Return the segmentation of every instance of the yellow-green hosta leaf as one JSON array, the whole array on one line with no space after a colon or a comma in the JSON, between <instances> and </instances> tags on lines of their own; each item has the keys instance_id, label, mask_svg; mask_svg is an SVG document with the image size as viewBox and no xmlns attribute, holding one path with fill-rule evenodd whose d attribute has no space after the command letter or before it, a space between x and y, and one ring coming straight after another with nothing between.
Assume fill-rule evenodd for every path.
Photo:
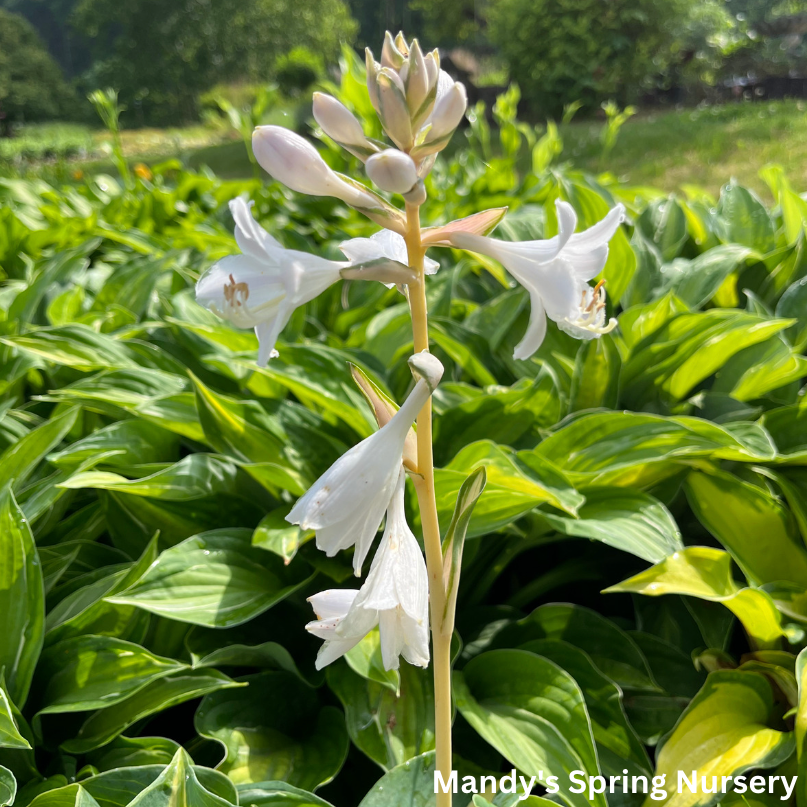
<instances>
[{"instance_id":1,"label":"yellow-green hosta leaf","mask_svg":"<svg viewBox=\"0 0 807 807\"><path fill-rule=\"evenodd\" d=\"M798 690L798 704L795 722L794 731L798 764L797 799L798 804L803 806L807 801L807 649L803 649L797 657L795 674Z\"/></svg>"},{"instance_id":2,"label":"yellow-green hosta leaf","mask_svg":"<svg viewBox=\"0 0 807 807\"><path fill-rule=\"evenodd\" d=\"M750 582L757 585L781 581L788 581L807 586L807 555L794 519L783 504L766 489L746 482L728 472L713 470L709 472L694 471L688 476L685 486L688 501L699 520L723 545L737 563Z\"/></svg>"},{"instance_id":3,"label":"yellow-green hosta leaf","mask_svg":"<svg viewBox=\"0 0 807 807\"><path fill-rule=\"evenodd\" d=\"M707 777L738 775L751 768L771 768L779 764L792 754L794 747L793 734L768 727L776 711L770 683L758 673L725 670L711 673L702 689L691 702L657 756L656 775L666 775L668 798L664 801L646 799L644 807L663 804L667 807L705 807L717 801L721 794L704 794L699 786L694 794L685 787L677 794L678 771L683 771L691 778L692 770Z\"/></svg>"},{"instance_id":4,"label":"yellow-green hosta leaf","mask_svg":"<svg viewBox=\"0 0 807 807\"><path fill-rule=\"evenodd\" d=\"M493 650L471 660L462 671L454 673L454 689L458 709L473 728L514 766L528 775L538 777L543 785L550 774L558 777L561 798L572 807L606 807L608 801L598 793L590 802L585 794L574 794L569 791L569 773L581 769L589 775L597 775L600 771L591 725L583 695L577 683L567 672L545 658L523 650Z\"/></svg>"},{"instance_id":5,"label":"yellow-green hosta leaf","mask_svg":"<svg viewBox=\"0 0 807 807\"><path fill-rule=\"evenodd\" d=\"M740 621L757 648L764 649L776 647L784 635L778 610L770 595L761 589L743 588L734 581L731 571L731 556L722 550L709 547L688 547L676 552L652 567L620 583L605 589L605 593L630 592L651 596L670 594L686 595L724 604Z\"/></svg>"},{"instance_id":6,"label":"yellow-green hosta leaf","mask_svg":"<svg viewBox=\"0 0 807 807\"><path fill-rule=\"evenodd\" d=\"M205 789L197 777L188 754L183 748L179 748L171 762L156 780L130 802L130 807L230 807L230 802Z\"/></svg>"}]
</instances>

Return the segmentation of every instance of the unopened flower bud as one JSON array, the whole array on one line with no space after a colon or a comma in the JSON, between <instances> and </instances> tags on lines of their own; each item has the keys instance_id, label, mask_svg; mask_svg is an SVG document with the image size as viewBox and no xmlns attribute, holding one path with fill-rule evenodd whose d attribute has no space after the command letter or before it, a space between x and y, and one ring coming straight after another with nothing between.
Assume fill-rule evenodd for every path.
<instances>
[{"instance_id":1,"label":"unopened flower bud","mask_svg":"<svg viewBox=\"0 0 807 807\"><path fill-rule=\"evenodd\" d=\"M421 110L428 97L430 89L428 72L425 60L418 41L414 40L410 51L409 66L406 81L406 98L408 107L413 118L418 117Z\"/></svg>"},{"instance_id":2,"label":"unopened flower bud","mask_svg":"<svg viewBox=\"0 0 807 807\"><path fill-rule=\"evenodd\" d=\"M365 52L366 80L368 93L372 104L377 113L379 113L380 107L377 80L381 65L375 61L372 51L366 47Z\"/></svg>"},{"instance_id":3,"label":"unopened flower bud","mask_svg":"<svg viewBox=\"0 0 807 807\"><path fill-rule=\"evenodd\" d=\"M258 162L269 174L292 190L314 196L333 196L357 208L373 208L378 206L378 199L372 193L345 181L328 166L313 145L297 134L281 126L258 126L253 134L253 151Z\"/></svg>"},{"instance_id":4,"label":"unopened flower bud","mask_svg":"<svg viewBox=\"0 0 807 807\"><path fill-rule=\"evenodd\" d=\"M436 87L439 74L439 64L440 64L438 51L435 49L424 57L428 76L429 88Z\"/></svg>"},{"instance_id":5,"label":"unopened flower bud","mask_svg":"<svg viewBox=\"0 0 807 807\"><path fill-rule=\"evenodd\" d=\"M384 130L398 147L405 150L411 147L413 140L410 115L406 100L404 87L397 73L387 68L382 68L377 79L377 83L379 102L379 116Z\"/></svg>"},{"instance_id":6,"label":"unopened flower bud","mask_svg":"<svg viewBox=\"0 0 807 807\"><path fill-rule=\"evenodd\" d=\"M316 121L328 136L363 160L378 149L366 137L359 121L342 103L332 96L315 91L313 95L313 114Z\"/></svg>"},{"instance_id":7,"label":"unopened flower bud","mask_svg":"<svg viewBox=\"0 0 807 807\"><path fill-rule=\"evenodd\" d=\"M438 139L453 132L462 120L467 106L467 95L463 83L455 82L449 91L437 101L431 118L432 128L429 133L428 140Z\"/></svg>"},{"instance_id":8,"label":"unopened flower bud","mask_svg":"<svg viewBox=\"0 0 807 807\"><path fill-rule=\"evenodd\" d=\"M397 71L403 66L405 58L404 54L397 48L390 32L388 30L385 34L385 40L382 48L381 59L382 66L391 68Z\"/></svg>"},{"instance_id":9,"label":"unopened flower bud","mask_svg":"<svg viewBox=\"0 0 807 807\"><path fill-rule=\"evenodd\" d=\"M387 149L371 156L367 161L366 166L367 175L377 187L389 192L401 194L407 193L418 181L417 170L414 162L408 155L395 149Z\"/></svg>"},{"instance_id":10,"label":"unopened flower bud","mask_svg":"<svg viewBox=\"0 0 807 807\"><path fill-rule=\"evenodd\" d=\"M444 367L437 357L432 354L427 350L415 354L409 358L408 363L413 376L417 379L425 381L431 393L433 393L440 381L444 371Z\"/></svg>"}]
</instances>

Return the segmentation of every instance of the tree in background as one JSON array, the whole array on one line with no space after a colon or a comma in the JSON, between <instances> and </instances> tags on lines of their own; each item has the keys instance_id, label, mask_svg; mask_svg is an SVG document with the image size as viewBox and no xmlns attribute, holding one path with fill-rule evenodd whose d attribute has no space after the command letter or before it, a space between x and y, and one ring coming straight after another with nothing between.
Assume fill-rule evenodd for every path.
<instances>
[{"instance_id":1,"label":"tree in background","mask_svg":"<svg viewBox=\"0 0 807 807\"><path fill-rule=\"evenodd\" d=\"M26 120L38 120L56 117L63 112L69 99L69 93L58 66L49 54L33 26L19 15L0 9L0 134L8 136L14 123Z\"/></svg>"},{"instance_id":2,"label":"tree in background","mask_svg":"<svg viewBox=\"0 0 807 807\"><path fill-rule=\"evenodd\" d=\"M71 23L88 35L95 63L84 79L89 87L114 86L139 123L167 124L198 118L198 95L218 82L233 79L265 81L273 76L278 57L300 46L318 55L327 64L337 60L341 41L352 41L357 27L342 0L245 0L236 5L225 0L130 0L122 5L118 0L78 0Z\"/></svg>"},{"instance_id":3,"label":"tree in background","mask_svg":"<svg viewBox=\"0 0 807 807\"><path fill-rule=\"evenodd\" d=\"M593 108L604 100L613 98L622 105L637 99L646 91L655 87L658 78L679 58L681 24L701 0L527 0L493 0L488 9L489 36L509 64L511 75L517 76L527 102L540 114L559 115L565 103L580 99L586 107Z\"/></svg>"}]
</instances>

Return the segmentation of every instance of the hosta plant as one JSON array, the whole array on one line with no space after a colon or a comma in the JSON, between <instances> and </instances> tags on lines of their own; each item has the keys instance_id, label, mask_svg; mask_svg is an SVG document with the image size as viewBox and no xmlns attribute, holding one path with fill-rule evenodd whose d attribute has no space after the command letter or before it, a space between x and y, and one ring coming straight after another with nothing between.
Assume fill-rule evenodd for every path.
<instances>
[{"instance_id":1,"label":"hosta plant","mask_svg":"<svg viewBox=\"0 0 807 807\"><path fill-rule=\"evenodd\" d=\"M434 767L473 778L516 773L536 783L527 807L558 777L556 800L568 805L787 803L780 778L801 774L789 801L803 801L807 566L805 484L805 202L775 166L763 172L774 205L732 181L714 198L696 187L672 196L581 174L554 159L558 149L514 117L515 91L498 99L492 128L479 107L443 152L465 97L455 84L432 85L435 59L393 40L366 69L346 55L341 85L314 99L315 143L274 128L256 132L255 156L282 182L226 181L170 163L153 167L154 179L96 176L76 187L54 188L40 181L0 180L0 453L0 805L290 805L383 807L434 804ZM577 769L589 776L736 776L761 772L780 777L773 793L698 793L574 792L568 776ZM453 796L454 805L481 804L469 787ZM496 793L497 805L516 803L523 793Z\"/></svg>"}]
</instances>

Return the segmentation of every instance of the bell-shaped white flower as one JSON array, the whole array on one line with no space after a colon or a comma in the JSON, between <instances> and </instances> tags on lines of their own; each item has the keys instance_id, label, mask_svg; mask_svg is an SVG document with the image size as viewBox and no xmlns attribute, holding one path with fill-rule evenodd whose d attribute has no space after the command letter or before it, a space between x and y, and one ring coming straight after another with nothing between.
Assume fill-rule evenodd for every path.
<instances>
[{"instance_id":1,"label":"bell-shaped white flower","mask_svg":"<svg viewBox=\"0 0 807 807\"><path fill-rule=\"evenodd\" d=\"M429 663L428 612L428 575L422 552L406 521L404 507L404 473L400 470L396 488L388 509L385 530L366 582L359 591L329 591L312 597L311 601L319 620L308 625L307 630L325 640L318 656L316 666L320 669L346 653L378 624L383 663L386 670L398 669L401 654L411 664L424 667Z\"/></svg>"},{"instance_id":2,"label":"bell-shaped white flower","mask_svg":"<svg viewBox=\"0 0 807 807\"><path fill-rule=\"evenodd\" d=\"M489 256L500 262L530 294L531 309L529 326L522 341L515 347L514 358L527 359L539 348L546 334L546 316L555 321L562 330L577 338L586 339L596 338L616 327L616 319L605 322L605 293L602 282L592 289L587 283L604 269L608 254L608 243L625 217L622 204L617 205L599 222L583 232L575 233L577 218L572 205L558 200L556 206L560 234L549 239L524 242L509 242L466 233L453 233L449 239L454 246Z\"/></svg>"},{"instance_id":3,"label":"bell-shaped white flower","mask_svg":"<svg viewBox=\"0 0 807 807\"><path fill-rule=\"evenodd\" d=\"M367 262L381 258L387 258L408 266L408 254L404 237L389 230L381 230L368 238L354 238L341 243L339 248L352 264L357 264ZM439 269L439 263L425 256L424 261L424 270L426 274L433 274ZM386 283L389 288L393 287L395 283Z\"/></svg>"},{"instance_id":4,"label":"bell-shaped white flower","mask_svg":"<svg viewBox=\"0 0 807 807\"><path fill-rule=\"evenodd\" d=\"M243 254L224 257L202 275L196 285L196 299L202 305L240 328L254 328L259 342L258 364L264 367L270 357L278 355L273 346L296 308L312 300L340 278L340 272L348 263L336 262L303 252L285 248L253 219L248 202L239 197L230 201L230 209L236 224L234 236Z\"/></svg>"},{"instance_id":5,"label":"bell-shaped white flower","mask_svg":"<svg viewBox=\"0 0 807 807\"><path fill-rule=\"evenodd\" d=\"M411 425L442 377L443 367L437 358L425 352L411 357L410 365L420 377L406 401L386 425L348 451L331 466L298 501L285 519L304 529L315 529L317 546L329 556L355 545L354 570L358 575L392 497L401 468L404 444Z\"/></svg>"}]
</instances>

